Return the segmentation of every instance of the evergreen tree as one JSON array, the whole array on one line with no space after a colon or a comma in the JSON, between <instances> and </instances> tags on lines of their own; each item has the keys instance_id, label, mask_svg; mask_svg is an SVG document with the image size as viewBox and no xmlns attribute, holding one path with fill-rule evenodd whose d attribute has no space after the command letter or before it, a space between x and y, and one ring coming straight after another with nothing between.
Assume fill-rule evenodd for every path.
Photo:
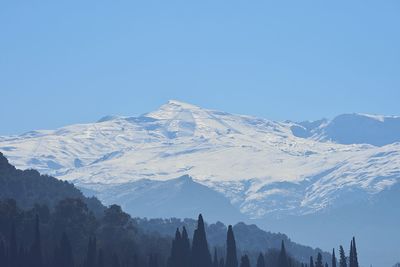
<instances>
[{"instance_id":1,"label":"evergreen tree","mask_svg":"<svg viewBox=\"0 0 400 267\"><path fill-rule=\"evenodd\" d=\"M250 263L249 259L247 255L245 255L241 257L241 260L240 267L250 267Z\"/></svg>"},{"instance_id":2,"label":"evergreen tree","mask_svg":"<svg viewBox=\"0 0 400 267\"><path fill-rule=\"evenodd\" d=\"M96 242L96 238L94 237L89 237L87 252L84 264L84 267L96 267L96 259L97 253Z\"/></svg>"},{"instance_id":3,"label":"evergreen tree","mask_svg":"<svg viewBox=\"0 0 400 267\"><path fill-rule=\"evenodd\" d=\"M348 263L349 267L354 267L353 260L353 253L354 255L353 246L353 242L351 239L350 250L349 254Z\"/></svg>"},{"instance_id":4,"label":"evergreen tree","mask_svg":"<svg viewBox=\"0 0 400 267\"><path fill-rule=\"evenodd\" d=\"M112 263L111 267L120 267L120 262L117 254L115 253L113 253L112 258ZM150 265L149 267L151 267Z\"/></svg>"},{"instance_id":5,"label":"evergreen tree","mask_svg":"<svg viewBox=\"0 0 400 267\"><path fill-rule=\"evenodd\" d=\"M42 267L42 258L41 241L39 225L39 217L40 216L36 215L35 220L35 234L33 243L31 247L30 256L30 266L33 267Z\"/></svg>"},{"instance_id":6,"label":"evergreen tree","mask_svg":"<svg viewBox=\"0 0 400 267\"><path fill-rule=\"evenodd\" d=\"M310 256L310 262L309 263L310 267L314 267L314 261L312 256Z\"/></svg>"},{"instance_id":7,"label":"evergreen tree","mask_svg":"<svg viewBox=\"0 0 400 267\"><path fill-rule=\"evenodd\" d=\"M356 246L355 238L354 236L351 242L351 246L349 262L349 267L359 267L358 260L358 258Z\"/></svg>"},{"instance_id":8,"label":"evergreen tree","mask_svg":"<svg viewBox=\"0 0 400 267\"><path fill-rule=\"evenodd\" d=\"M278 267L289 267L289 263L288 258L284 244L284 241L282 240L280 253L279 254L278 263Z\"/></svg>"},{"instance_id":9,"label":"evergreen tree","mask_svg":"<svg viewBox=\"0 0 400 267\"><path fill-rule=\"evenodd\" d=\"M97 267L104 267L104 258L102 249L100 248L98 253L97 260Z\"/></svg>"},{"instance_id":10,"label":"evergreen tree","mask_svg":"<svg viewBox=\"0 0 400 267\"><path fill-rule=\"evenodd\" d=\"M31 266L30 263L30 261L28 261L28 254L25 250L24 247L20 246L18 252L18 256L16 260L17 266L20 267Z\"/></svg>"},{"instance_id":11,"label":"evergreen tree","mask_svg":"<svg viewBox=\"0 0 400 267\"><path fill-rule=\"evenodd\" d=\"M265 261L264 257L262 253L260 253L257 259L257 267L266 267L265 265Z\"/></svg>"},{"instance_id":12,"label":"evergreen tree","mask_svg":"<svg viewBox=\"0 0 400 267\"><path fill-rule=\"evenodd\" d=\"M192 245L192 267L211 267L212 265L211 256L208 247L205 230L204 223L201 213L198 218L198 223L197 228L194 232L193 240Z\"/></svg>"},{"instance_id":13,"label":"evergreen tree","mask_svg":"<svg viewBox=\"0 0 400 267\"><path fill-rule=\"evenodd\" d=\"M336 267L337 265L337 261L335 253L335 249L333 249L332 256L332 267Z\"/></svg>"},{"instance_id":14,"label":"evergreen tree","mask_svg":"<svg viewBox=\"0 0 400 267\"><path fill-rule=\"evenodd\" d=\"M238 267L237 253L236 248L236 244L234 235L233 230L231 224L230 226L229 224L227 233L227 237L226 246L227 244L226 261L225 266L228 267Z\"/></svg>"},{"instance_id":15,"label":"evergreen tree","mask_svg":"<svg viewBox=\"0 0 400 267\"><path fill-rule=\"evenodd\" d=\"M322 260L322 256L321 253L318 253L317 256L317 260L315 266L316 267L324 267L323 264Z\"/></svg>"},{"instance_id":16,"label":"evergreen tree","mask_svg":"<svg viewBox=\"0 0 400 267\"><path fill-rule=\"evenodd\" d=\"M185 267L189 267L191 263L191 250L190 243L187 232L185 227L183 227L182 232L181 238L182 248L182 258L183 256L182 262L182 266Z\"/></svg>"},{"instance_id":17,"label":"evergreen tree","mask_svg":"<svg viewBox=\"0 0 400 267\"><path fill-rule=\"evenodd\" d=\"M326 261L325 266L325 267L329 267L328 263Z\"/></svg>"},{"instance_id":18,"label":"evergreen tree","mask_svg":"<svg viewBox=\"0 0 400 267\"><path fill-rule=\"evenodd\" d=\"M342 246L340 246L339 251L340 254L339 267L347 267L347 262L344 250Z\"/></svg>"},{"instance_id":19,"label":"evergreen tree","mask_svg":"<svg viewBox=\"0 0 400 267\"><path fill-rule=\"evenodd\" d=\"M10 243L8 251L8 258L9 266L12 267L18 267L17 259L18 257L18 249L17 245L16 232L15 225L16 224L12 223L11 228L10 239Z\"/></svg>"},{"instance_id":20,"label":"evergreen tree","mask_svg":"<svg viewBox=\"0 0 400 267\"><path fill-rule=\"evenodd\" d=\"M182 241L181 235L179 231L179 229L176 229L175 237L173 241L172 240L171 253L167 263L168 267L183 267L182 260L183 260Z\"/></svg>"},{"instance_id":21,"label":"evergreen tree","mask_svg":"<svg viewBox=\"0 0 400 267\"><path fill-rule=\"evenodd\" d=\"M221 258L219 262L219 267L225 267L225 265L224 258Z\"/></svg>"},{"instance_id":22,"label":"evergreen tree","mask_svg":"<svg viewBox=\"0 0 400 267\"><path fill-rule=\"evenodd\" d=\"M55 253L54 266L61 267L73 267L74 265L72 250L70 242L65 232L62 235L59 246L57 247L56 248Z\"/></svg>"},{"instance_id":23,"label":"evergreen tree","mask_svg":"<svg viewBox=\"0 0 400 267\"><path fill-rule=\"evenodd\" d=\"M158 263L157 256L154 254L150 254L149 260L148 267L158 267Z\"/></svg>"},{"instance_id":24,"label":"evergreen tree","mask_svg":"<svg viewBox=\"0 0 400 267\"><path fill-rule=\"evenodd\" d=\"M219 264L218 259L217 250L218 249L214 248L214 254L212 267L218 267Z\"/></svg>"},{"instance_id":25,"label":"evergreen tree","mask_svg":"<svg viewBox=\"0 0 400 267\"><path fill-rule=\"evenodd\" d=\"M3 240L0 240L0 260L1 266L6 266L7 257L6 256L6 248Z\"/></svg>"}]
</instances>

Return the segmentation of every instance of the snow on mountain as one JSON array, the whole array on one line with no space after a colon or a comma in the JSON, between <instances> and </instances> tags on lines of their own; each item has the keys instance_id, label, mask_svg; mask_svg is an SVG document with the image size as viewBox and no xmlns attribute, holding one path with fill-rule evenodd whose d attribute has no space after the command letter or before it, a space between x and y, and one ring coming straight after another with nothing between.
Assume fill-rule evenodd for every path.
<instances>
[{"instance_id":1,"label":"snow on mountain","mask_svg":"<svg viewBox=\"0 0 400 267\"><path fill-rule=\"evenodd\" d=\"M342 114L330 121L322 120L311 122L302 122L292 127L293 134L299 137L307 138L311 137L317 140L326 141L331 141L343 144L361 144L365 143L377 146L382 146L394 143L395 142L400 142L400 117L396 116L388 116L364 114Z\"/></svg>"},{"instance_id":2,"label":"snow on mountain","mask_svg":"<svg viewBox=\"0 0 400 267\"><path fill-rule=\"evenodd\" d=\"M21 169L32 168L73 182L87 194L94 194L107 204L115 202L121 205L135 216L161 216L192 217L201 210L208 218L232 221L242 219L270 230L285 232L298 241L329 250L355 234L360 240L360 251L366 251L362 257L368 265L386 266L395 260L394 255L398 255L395 242L400 239L398 229L400 193L400 118L360 114L343 114L333 119L310 122L276 122L265 119L205 109L177 101L170 101L157 110L137 117L107 116L94 123L70 125L56 130L36 130L21 135L0 137L0 149L9 159L12 164Z\"/></svg>"},{"instance_id":3,"label":"snow on mountain","mask_svg":"<svg viewBox=\"0 0 400 267\"><path fill-rule=\"evenodd\" d=\"M363 197L380 192L399 182L400 144L396 143L380 146L372 144L346 144L356 136L353 126L365 136L370 137L377 132L369 133L369 119L381 123L387 121L396 126L398 118L381 117L377 118L364 115L341 115L330 121L324 120L312 123L276 122L264 119L205 109L177 101L170 101L157 110L137 117L108 116L95 123L71 125L55 130L39 130L16 136L0 138L0 150L19 168L34 168L62 179L69 180L82 187L93 188L97 185L122 185L145 179L164 181L189 174L195 181L221 193L244 214L252 218L261 218L269 214L306 214L322 210L341 201L339 196L349 190L360 189ZM390 136L384 140L397 140L398 131L390 131ZM296 129L303 129L310 134L301 136ZM354 134L343 139L345 132Z\"/></svg>"}]
</instances>

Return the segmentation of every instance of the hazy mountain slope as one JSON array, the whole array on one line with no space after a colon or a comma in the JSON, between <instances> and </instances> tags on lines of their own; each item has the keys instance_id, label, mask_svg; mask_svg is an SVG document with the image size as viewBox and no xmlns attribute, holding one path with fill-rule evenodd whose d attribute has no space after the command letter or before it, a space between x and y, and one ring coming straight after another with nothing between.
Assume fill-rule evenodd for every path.
<instances>
[{"instance_id":1,"label":"hazy mountain slope","mask_svg":"<svg viewBox=\"0 0 400 267\"><path fill-rule=\"evenodd\" d=\"M127 212L135 216L153 218L167 218L171 217L186 218L191 218L200 213L205 214L208 222L214 222L219 221L223 210L223 220L227 223L235 223L247 219L244 215L230 203L228 199L221 194L205 186L195 182L188 175L166 181L157 181L146 179L136 181L117 185L96 185L96 189L86 193L98 196L107 205L118 203ZM170 234L175 232L173 230Z\"/></svg>"},{"instance_id":2,"label":"hazy mountain slope","mask_svg":"<svg viewBox=\"0 0 400 267\"><path fill-rule=\"evenodd\" d=\"M249 225L242 223L238 223L233 226L237 247L240 252L250 253L253 258L253 265L255 264L257 256L260 251L264 252L270 249L275 249L279 250L283 239L285 246L288 252L297 259L304 262L309 262L309 255L317 255L318 251L322 253L325 260L329 260L331 255L318 249L314 249L294 242L284 234L280 233L273 233L264 231L255 225ZM163 235L170 236L175 232L176 228L181 228L183 225L187 229L189 236L192 236L197 224L196 220L192 219L185 219L183 220L175 218L167 219L144 219L136 218L137 221L140 228L150 233L157 232ZM207 239L211 247L217 246L224 248L226 243L226 236L227 226L218 221L216 223L210 224L206 224ZM219 252L219 255L225 255L225 250Z\"/></svg>"},{"instance_id":3,"label":"hazy mountain slope","mask_svg":"<svg viewBox=\"0 0 400 267\"><path fill-rule=\"evenodd\" d=\"M342 114L330 121L322 120L311 122L302 122L292 127L293 134L299 137L307 138L311 137L318 140L327 141L331 141L342 144L369 144L377 146L382 146L398 142L400 142L400 117L396 116L383 116L364 114Z\"/></svg>"}]
</instances>

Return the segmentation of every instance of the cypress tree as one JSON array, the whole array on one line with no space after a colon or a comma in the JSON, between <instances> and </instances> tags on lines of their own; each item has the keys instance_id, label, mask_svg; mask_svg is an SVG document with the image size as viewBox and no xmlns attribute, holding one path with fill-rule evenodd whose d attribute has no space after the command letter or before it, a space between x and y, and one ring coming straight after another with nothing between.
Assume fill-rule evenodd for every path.
<instances>
[{"instance_id":1,"label":"cypress tree","mask_svg":"<svg viewBox=\"0 0 400 267\"><path fill-rule=\"evenodd\" d=\"M183 226L181 238L182 254L183 260L182 258L182 263L183 267L189 267L191 263L191 250L190 243L187 232L185 227Z\"/></svg>"},{"instance_id":2,"label":"cypress tree","mask_svg":"<svg viewBox=\"0 0 400 267\"><path fill-rule=\"evenodd\" d=\"M353 251L354 253L353 248L353 241L351 240L350 248L349 257L349 263L348 261L349 267L354 267L353 262L353 253L354 255Z\"/></svg>"},{"instance_id":3,"label":"cypress tree","mask_svg":"<svg viewBox=\"0 0 400 267\"><path fill-rule=\"evenodd\" d=\"M332 267L336 267L337 265L337 260L335 254L335 249L333 249L332 256Z\"/></svg>"},{"instance_id":4,"label":"cypress tree","mask_svg":"<svg viewBox=\"0 0 400 267\"><path fill-rule=\"evenodd\" d=\"M218 259L217 250L218 249L214 248L214 254L212 267L218 267L219 264Z\"/></svg>"},{"instance_id":5,"label":"cypress tree","mask_svg":"<svg viewBox=\"0 0 400 267\"><path fill-rule=\"evenodd\" d=\"M289 267L289 263L286 251L284 244L284 241L282 240L280 253L279 254L278 263L278 267Z\"/></svg>"},{"instance_id":6,"label":"cypress tree","mask_svg":"<svg viewBox=\"0 0 400 267\"><path fill-rule=\"evenodd\" d=\"M228 267L238 267L237 253L236 248L236 244L234 235L233 230L231 225L229 225L227 233L227 239L226 243L227 247L226 260L225 266Z\"/></svg>"},{"instance_id":7,"label":"cypress tree","mask_svg":"<svg viewBox=\"0 0 400 267\"><path fill-rule=\"evenodd\" d=\"M33 243L31 247L30 254L30 266L35 267L41 267L42 265L42 257L41 242L39 224L39 217L40 216L36 215L35 220L35 228L34 239Z\"/></svg>"},{"instance_id":8,"label":"cypress tree","mask_svg":"<svg viewBox=\"0 0 400 267\"><path fill-rule=\"evenodd\" d=\"M310 267L314 267L314 261L312 256L310 256L310 264L309 262Z\"/></svg>"},{"instance_id":9,"label":"cypress tree","mask_svg":"<svg viewBox=\"0 0 400 267\"><path fill-rule=\"evenodd\" d=\"M148 267L158 267L158 263L157 256L154 254L150 254L149 260Z\"/></svg>"},{"instance_id":10,"label":"cypress tree","mask_svg":"<svg viewBox=\"0 0 400 267\"><path fill-rule=\"evenodd\" d=\"M87 252L84 265L86 267L96 267L96 257L97 253L96 242L96 238L94 237L89 237Z\"/></svg>"},{"instance_id":11,"label":"cypress tree","mask_svg":"<svg viewBox=\"0 0 400 267\"><path fill-rule=\"evenodd\" d=\"M182 250L182 244L181 235L179 231L179 229L176 229L175 237L172 243L170 256L167 263L168 267L183 267L182 264L183 255Z\"/></svg>"},{"instance_id":12,"label":"cypress tree","mask_svg":"<svg viewBox=\"0 0 400 267\"><path fill-rule=\"evenodd\" d=\"M18 250L18 258L17 256L16 262L18 267L30 266L30 262L28 260L28 254L25 250L24 247L20 246ZM30 258L29 259L30 261Z\"/></svg>"},{"instance_id":13,"label":"cypress tree","mask_svg":"<svg viewBox=\"0 0 400 267\"><path fill-rule=\"evenodd\" d=\"M98 253L97 260L97 267L104 267L104 258L102 249L100 248Z\"/></svg>"},{"instance_id":14,"label":"cypress tree","mask_svg":"<svg viewBox=\"0 0 400 267\"><path fill-rule=\"evenodd\" d=\"M13 222L11 226L10 241L8 254L8 258L9 266L12 267L17 267L18 250L16 236L16 232L15 225Z\"/></svg>"},{"instance_id":15,"label":"cypress tree","mask_svg":"<svg viewBox=\"0 0 400 267\"><path fill-rule=\"evenodd\" d=\"M264 257L262 253L260 253L257 259L257 267L266 267L265 265L265 261Z\"/></svg>"},{"instance_id":16,"label":"cypress tree","mask_svg":"<svg viewBox=\"0 0 400 267\"><path fill-rule=\"evenodd\" d=\"M110 266L115 267L120 267L120 262L118 257L117 254L113 253L112 258L112 265Z\"/></svg>"},{"instance_id":17,"label":"cypress tree","mask_svg":"<svg viewBox=\"0 0 400 267\"><path fill-rule=\"evenodd\" d=\"M249 259L247 255L245 255L241 257L241 260L240 267L250 267L250 263Z\"/></svg>"},{"instance_id":18,"label":"cypress tree","mask_svg":"<svg viewBox=\"0 0 400 267\"><path fill-rule=\"evenodd\" d=\"M315 266L316 267L324 267L323 264L322 260L322 256L321 253L318 253L317 256L317 260Z\"/></svg>"},{"instance_id":19,"label":"cypress tree","mask_svg":"<svg viewBox=\"0 0 400 267\"><path fill-rule=\"evenodd\" d=\"M3 240L0 240L0 260L1 266L6 266L6 248Z\"/></svg>"},{"instance_id":20,"label":"cypress tree","mask_svg":"<svg viewBox=\"0 0 400 267\"><path fill-rule=\"evenodd\" d=\"M342 246L340 246L339 250L340 256L339 267L347 267L347 262L344 250Z\"/></svg>"},{"instance_id":21,"label":"cypress tree","mask_svg":"<svg viewBox=\"0 0 400 267\"><path fill-rule=\"evenodd\" d=\"M211 256L208 247L205 230L204 223L201 213L198 218L198 223L197 228L194 232L193 240L192 245L192 267L211 267L212 265Z\"/></svg>"},{"instance_id":22,"label":"cypress tree","mask_svg":"<svg viewBox=\"0 0 400 267\"><path fill-rule=\"evenodd\" d=\"M56 246L55 257L54 263L55 262L54 266L61 267L73 267L74 265L72 250L70 242L65 232L62 235L59 246L57 248Z\"/></svg>"},{"instance_id":23,"label":"cypress tree","mask_svg":"<svg viewBox=\"0 0 400 267\"><path fill-rule=\"evenodd\" d=\"M351 244L352 242L352 258L351 263L352 261L351 267L359 267L358 260L358 258L356 246L355 237L353 237Z\"/></svg>"},{"instance_id":24,"label":"cypress tree","mask_svg":"<svg viewBox=\"0 0 400 267\"><path fill-rule=\"evenodd\" d=\"M219 267L225 267L225 265L224 258L221 258L219 262Z\"/></svg>"}]
</instances>

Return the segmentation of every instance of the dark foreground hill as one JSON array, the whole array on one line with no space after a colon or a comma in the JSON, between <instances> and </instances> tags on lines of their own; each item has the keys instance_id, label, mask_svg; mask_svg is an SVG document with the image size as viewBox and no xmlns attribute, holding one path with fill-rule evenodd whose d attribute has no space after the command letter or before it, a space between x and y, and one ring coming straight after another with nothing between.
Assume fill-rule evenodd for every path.
<instances>
[{"instance_id":1,"label":"dark foreground hill","mask_svg":"<svg viewBox=\"0 0 400 267\"><path fill-rule=\"evenodd\" d=\"M34 235L34 227L35 215L39 214L43 248L43 253L46 257L49 265L52 260L53 248L57 247L60 238L66 233L72 245L72 249L76 261L80 262L85 259L86 248L92 237L96 236L99 246L106 250L104 257L111 261L114 255L129 262L140 262L144 265L148 256L153 253L157 255L160 267L166 265L172 238L177 228L186 227L189 237L193 236L196 225L196 221L192 219L133 219L118 206L114 205L106 208L95 198L87 198L72 184L58 180L50 176L40 175L36 170L16 170L0 152L0 240L10 241L12 224L16 228L17 244L30 244ZM299 261L306 262L311 255L315 256L320 251L292 242L286 235L266 232L253 225L238 223L233 228L236 236L239 255L247 253L254 264L258 253L274 250L278 251L283 240L289 254ZM217 248L219 254L224 256L227 226L219 222L205 226L210 249ZM331 256L323 252L323 256L328 262Z\"/></svg>"}]
</instances>

